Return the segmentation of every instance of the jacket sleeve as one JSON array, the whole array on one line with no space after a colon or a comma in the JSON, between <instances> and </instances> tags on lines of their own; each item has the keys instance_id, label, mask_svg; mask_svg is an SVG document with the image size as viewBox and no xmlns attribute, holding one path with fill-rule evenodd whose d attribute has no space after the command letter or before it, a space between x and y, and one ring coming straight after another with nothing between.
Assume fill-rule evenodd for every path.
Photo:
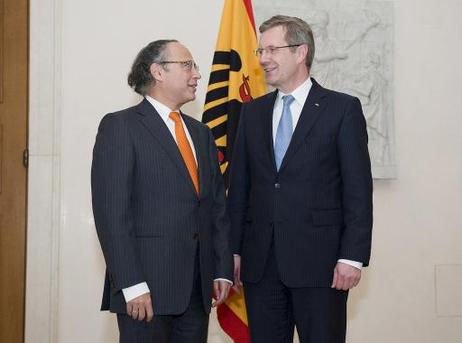
<instances>
[{"instance_id":1,"label":"jacket sleeve","mask_svg":"<svg viewBox=\"0 0 462 343\"><path fill-rule=\"evenodd\" d=\"M250 178L248 168L248 158L246 150L245 127L245 115L246 105L244 104L241 111L239 123L233 149L233 153L230 172L230 184L228 193L227 206L231 221L231 232L233 253L240 255L241 251L244 232L245 222L248 206L248 199L250 184Z\"/></svg>"},{"instance_id":2,"label":"jacket sleeve","mask_svg":"<svg viewBox=\"0 0 462 343\"><path fill-rule=\"evenodd\" d=\"M351 102L347 105L345 114L339 130L337 152L338 150L342 182L343 209L345 226L340 247L339 258L362 262L364 266L368 265L370 257L372 228L372 186L371 165L368 150L368 141L366 123L359 100L356 98L352 98Z\"/></svg>"},{"instance_id":3,"label":"jacket sleeve","mask_svg":"<svg viewBox=\"0 0 462 343\"><path fill-rule=\"evenodd\" d=\"M106 263L108 275L113 291L118 291L144 281L141 265L137 256L134 229L133 213L131 208L132 204L133 172L136 166L135 155L128 128L123 118L118 115L109 114L104 117L100 124L93 152L93 157L91 173L92 203L96 229Z\"/></svg>"},{"instance_id":4,"label":"jacket sleeve","mask_svg":"<svg viewBox=\"0 0 462 343\"><path fill-rule=\"evenodd\" d=\"M214 279L221 278L229 280L233 280L233 261L230 244L230 224L225 202L225 188L218 161L217 150L211 131L208 129L209 143L209 156L212 168L213 206L212 210L213 230L213 247L215 262L215 266Z\"/></svg>"}]
</instances>

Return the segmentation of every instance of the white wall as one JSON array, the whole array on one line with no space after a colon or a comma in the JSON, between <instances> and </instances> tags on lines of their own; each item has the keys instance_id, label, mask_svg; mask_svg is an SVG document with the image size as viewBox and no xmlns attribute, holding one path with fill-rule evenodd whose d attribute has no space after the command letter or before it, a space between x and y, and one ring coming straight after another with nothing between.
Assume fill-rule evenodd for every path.
<instances>
[{"instance_id":1,"label":"white wall","mask_svg":"<svg viewBox=\"0 0 462 343\"><path fill-rule=\"evenodd\" d=\"M126 76L135 55L146 43L159 38L176 38L189 47L200 66L203 74L196 101L186 106L186 111L200 119L223 1L98 0L31 0L30 142L29 201L26 342L115 342L117 338L115 317L98 311L101 296L104 266L92 219L89 179L92 148L99 120L106 113L135 104L140 99L126 86ZM395 121L399 176L397 180L375 182L375 214L373 257L360 286L350 295L349 342L359 343L406 342L431 343L435 342L458 343L462 341L462 248L462 213L460 209L462 194L462 118L460 106L462 72L459 66L462 56L461 1L395 0ZM211 342L229 342L211 320Z\"/></svg>"}]
</instances>

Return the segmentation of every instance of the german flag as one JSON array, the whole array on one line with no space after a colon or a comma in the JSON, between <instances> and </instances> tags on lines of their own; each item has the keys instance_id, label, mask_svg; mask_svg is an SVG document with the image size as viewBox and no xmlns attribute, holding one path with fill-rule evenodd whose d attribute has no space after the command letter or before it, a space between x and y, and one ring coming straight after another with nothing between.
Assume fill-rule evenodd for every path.
<instances>
[{"instance_id":1,"label":"german flag","mask_svg":"<svg viewBox=\"0 0 462 343\"><path fill-rule=\"evenodd\" d=\"M218 150L218 156L221 169L226 185L228 185L229 164L232 154L232 148L238 123L241 106L243 102L247 102L258 96L264 95L266 90L263 73L254 52L257 45L255 26L251 0L225 0L220 29L217 40L206 97L202 121L210 127L213 133Z\"/></svg>"},{"instance_id":2,"label":"german flag","mask_svg":"<svg viewBox=\"0 0 462 343\"><path fill-rule=\"evenodd\" d=\"M212 130L218 150L218 155L221 171L225 179L226 187L228 183L229 164L232 154L232 148L236 132L242 103L265 94L266 90L263 72L253 51L257 46L256 33L251 0L225 0L220 29L217 40L202 119ZM231 290L230 295L224 304L220 305L217 309L218 320L223 330L232 338L235 343L250 343L243 293L237 294Z\"/></svg>"}]
</instances>

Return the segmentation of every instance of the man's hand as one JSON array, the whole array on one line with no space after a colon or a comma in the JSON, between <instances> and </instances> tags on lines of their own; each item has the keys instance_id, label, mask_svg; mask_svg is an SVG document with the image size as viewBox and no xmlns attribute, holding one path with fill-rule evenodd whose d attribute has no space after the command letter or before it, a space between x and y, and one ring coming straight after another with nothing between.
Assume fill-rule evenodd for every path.
<instances>
[{"instance_id":1,"label":"man's hand","mask_svg":"<svg viewBox=\"0 0 462 343\"><path fill-rule=\"evenodd\" d=\"M350 265L344 263L338 262L334 270L333 282L331 287L336 289L345 291L351 289L356 286L357 286L360 280L361 276L361 270L357 268Z\"/></svg>"},{"instance_id":2,"label":"man's hand","mask_svg":"<svg viewBox=\"0 0 462 343\"><path fill-rule=\"evenodd\" d=\"M238 255L234 255L234 283L233 288L235 292L239 294L241 289L243 285L241 280L240 279L241 259L242 258Z\"/></svg>"},{"instance_id":3,"label":"man's hand","mask_svg":"<svg viewBox=\"0 0 462 343\"><path fill-rule=\"evenodd\" d=\"M150 293L145 293L133 299L127 303L127 314L133 318L133 319L141 321L145 319L148 323L152 320L153 316L153 311Z\"/></svg>"},{"instance_id":4,"label":"man's hand","mask_svg":"<svg viewBox=\"0 0 462 343\"><path fill-rule=\"evenodd\" d=\"M216 300L212 302L212 307L215 307L221 304L225 301L228 296L231 285L230 282L229 282L222 280L217 280L215 281L214 282L214 292L215 298Z\"/></svg>"}]
</instances>

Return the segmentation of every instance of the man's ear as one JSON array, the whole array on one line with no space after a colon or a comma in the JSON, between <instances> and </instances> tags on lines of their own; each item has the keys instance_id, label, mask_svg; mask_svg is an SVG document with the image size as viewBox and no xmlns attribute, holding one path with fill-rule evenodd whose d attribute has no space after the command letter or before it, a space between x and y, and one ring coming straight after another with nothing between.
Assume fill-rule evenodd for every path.
<instances>
[{"instance_id":1,"label":"man's ear","mask_svg":"<svg viewBox=\"0 0 462 343\"><path fill-rule=\"evenodd\" d=\"M150 67L150 72L155 81L162 81L164 76L164 74L163 76L164 70L160 64L156 63L152 63Z\"/></svg>"},{"instance_id":2,"label":"man's ear","mask_svg":"<svg viewBox=\"0 0 462 343\"><path fill-rule=\"evenodd\" d=\"M305 60L307 58L308 52L308 48L307 44L303 44L299 46L297 50L298 56L298 58L300 62Z\"/></svg>"}]
</instances>

